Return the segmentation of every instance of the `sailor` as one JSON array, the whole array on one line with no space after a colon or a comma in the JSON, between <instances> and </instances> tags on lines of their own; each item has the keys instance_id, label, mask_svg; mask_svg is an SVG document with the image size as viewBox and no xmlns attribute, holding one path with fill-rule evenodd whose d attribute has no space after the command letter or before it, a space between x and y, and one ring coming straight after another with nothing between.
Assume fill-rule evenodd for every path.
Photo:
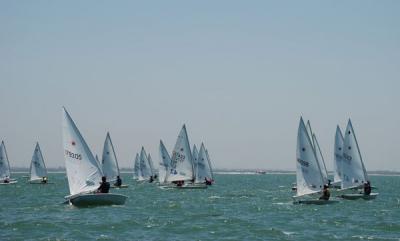
<instances>
[{"instance_id":1,"label":"sailor","mask_svg":"<svg viewBox=\"0 0 400 241\"><path fill-rule=\"evenodd\" d=\"M324 186L322 194L322 196L318 199L323 200L329 200L330 196L330 191L329 193L328 185L324 184Z\"/></svg>"},{"instance_id":2,"label":"sailor","mask_svg":"<svg viewBox=\"0 0 400 241\"><path fill-rule=\"evenodd\" d=\"M3 181L5 183L9 183L10 181L9 177L7 176L6 176Z\"/></svg>"},{"instance_id":3,"label":"sailor","mask_svg":"<svg viewBox=\"0 0 400 241\"><path fill-rule=\"evenodd\" d=\"M366 181L368 182L364 183L364 195L370 195L371 191L371 188L370 181Z\"/></svg>"},{"instance_id":4,"label":"sailor","mask_svg":"<svg viewBox=\"0 0 400 241\"><path fill-rule=\"evenodd\" d=\"M47 182L47 177L42 177L41 183L44 184L48 183Z\"/></svg>"},{"instance_id":5,"label":"sailor","mask_svg":"<svg viewBox=\"0 0 400 241\"><path fill-rule=\"evenodd\" d=\"M207 177L205 177L205 184L208 185L212 185L212 180L207 179Z\"/></svg>"},{"instance_id":6,"label":"sailor","mask_svg":"<svg viewBox=\"0 0 400 241\"><path fill-rule=\"evenodd\" d=\"M106 181L106 177L104 175L102 178L102 181L98 189L97 190L98 193L108 193L109 191L110 186L109 182Z\"/></svg>"},{"instance_id":7,"label":"sailor","mask_svg":"<svg viewBox=\"0 0 400 241\"><path fill-rule=\"evenodd\" d=\"M117 176L116 183L115 181L114 186L120 187L122 185L122 181L120 177L121 176Z\"/></svg>"}]
</instances>

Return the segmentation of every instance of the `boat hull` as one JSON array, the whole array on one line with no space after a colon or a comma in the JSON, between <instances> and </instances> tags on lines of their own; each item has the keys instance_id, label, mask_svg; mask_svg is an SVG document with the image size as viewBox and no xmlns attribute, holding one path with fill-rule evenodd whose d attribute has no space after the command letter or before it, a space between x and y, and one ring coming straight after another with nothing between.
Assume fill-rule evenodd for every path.
<instances>
[{"instance_id":1,"label":"boat hull","mask_svg":"<svg viewBox=\"0 0 400 241\"><path fill-rule=\"evenodd\" d=\"M207 187L207 185L203 184L194 184L194 185L192 184L188 185L178 186L174 184L170 184L166 185L160 185L160 188L163 189L206 189Z\"/></svg>"},{"instance_id":2,"label":"boat hull","mask_svg":"<svg viewBox=\"0 0 400 241\"><path fill-rule=\"evenodd\" d=\"M302 200L294 201L294 204L305 204L320 205L324 205L337 203L340 201L336 200L320 200L316 199L318 200Z\"/></svg>"},{"instance_id":3,"label":"boat hull","mask_svg":"<svg viewBox=\"0 0 400 241\"><path fill-rule=\"evenodd\" d=\"M15 184L19 181L11 181L7 183L1 182L0 185L7 185L11 184Z\"/></svg>"},{"instance_id":4,"label":"boat hull","mask_svg":"<svg viewBox=\"0 0 400 241\"><path fill-rule=\"evenodd\" d=\"M103 193L97 193L93 194L83 194L77 195L67 200L73 205L83 207L88 206L92 206L113 205L124 205L127 198L127 196L119 194Z\"/></svg>"},{"instance_id":5,"label":"boat hull","mask_svg":"<svg viewBox=\"0 0 400 241\"><path fill-rule=\"evenodd\" d=\"M370 195L358 194L345 194L338 196L340 197L347 200L355 200L359 199L370 200L375 199L378 195L378 193L371 193Z\"/></svg>"}]
</instances>

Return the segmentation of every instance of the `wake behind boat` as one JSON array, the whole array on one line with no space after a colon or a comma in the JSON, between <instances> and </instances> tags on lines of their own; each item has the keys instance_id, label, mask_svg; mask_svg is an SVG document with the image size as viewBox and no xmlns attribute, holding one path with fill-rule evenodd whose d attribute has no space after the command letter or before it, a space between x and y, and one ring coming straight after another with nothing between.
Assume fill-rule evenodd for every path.
<instances>
[{"instance_id":1,"label":"wake behind boat","mask_svg":"<svg viewBox=\"0 0 400 241\"><path fill-rule=\"evenodd\" d=\"M105 176L103 181L102 178L102 172L99 164L96 160L85 141L72 119L64 107L63 110L63 136L64 152L70 195L65 197L67 202L76 206L86 206L109 205L123 205L128 197L120 194L100 193L102 194L96 193L100 186L100 181L105 182Z\"/></svg>"}]
</instances>

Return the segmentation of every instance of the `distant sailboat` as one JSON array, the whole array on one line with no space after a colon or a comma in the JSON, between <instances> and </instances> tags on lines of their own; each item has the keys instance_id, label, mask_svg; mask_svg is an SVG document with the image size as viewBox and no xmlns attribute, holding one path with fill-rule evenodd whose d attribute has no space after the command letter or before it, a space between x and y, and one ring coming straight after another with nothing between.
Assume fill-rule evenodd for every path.
<instances>
[{"instance_id":1,"label":"distant sailboat","mask_svg":"<svg viewBox=\"0 0 400 241\"><path fill-rule=\"evenodd\" d=\"M159 174L158 178L159 182L160 185L164 185L167 183L167 179L169 172L171 161L171 160L170 156L163 143L161 139L160 141L159 150L160 159L159 166Z\"/></svg>"},{"instance_id":2,"label":"distant sailboat","mask_svg":"<svg viewBox=\"0 0 400 241\"><path fill-rule=\"evenodd\" d=\"M151 169L151 174L154 180L155 178L156 180L156 171L154 167L154 166L150 153L149 153L147 157L149 165L150 171Z\"/></svg>"},{"instance_id":3,"label":"distant sailboat","mask_svg":"<svg viewBox=\"0 0 400 241\"><path fill-rule=\"evenodd\" d=\"M175 183L177 188L206 188L206 185L193 185L195 178L192 153L190 147L189 141L185 125L184 124L178 136L172 155L170 168L166 182Z\"/></svg>"},{"instance_id":4,"label":"distant sailboat","mask_svg":"<svg viewBox=\"0 0 400 241\"><path fill-rule=\"evenodd\" d=\"M203 143L202 142L198 155L196 172L195 177L196 177L195 182L196 183L206 183L209 185L213 184L212 183L212 174L211 170L210 163L207 156L206 150Z\"/></svg>"},{"instance_id":5,"label":"distant sailboat","mask_svg":"<svg viewBox=\"0 0 400 241\"><path fill-rule=\"evenodd\" d=\"M349 119L345 133L343 148L342 173L342 177L341 188L338 192L345 192L345 194L339 196L346 199L374 199L379 193L371 193L368 195L359 192L358 189L364 187L364 184L369 183L369 179L362 159L361 154L359 147L352 124L350 119Z\"/></svg>"},{"instance_id":6,"label":"distant sailboat","mask_svg":"<svg viewBox=\"0 0 400 241\"><path fill-rule=\"evenodd\" d=\"M107 133L106 138L104 144L102 156L102 167L103 175L107 177L107 180L111 182L116 180L117 176L121 175L120 174L118 163L114 149L109 133Z\"/></svg>"},{"instance_id":7,"label":"distant sailboat","mask_svg":"<svg viewBox=\"0 0 400 241\"><path fill-rule=\"evenodd\" d=\"M140 160L139 155L140 154L136 153L135 160L134 164L133 177L134 180L138 180L139 182L140 176Z\"/></svg>"},{"instance_id":8,"label":"distant sailboat","mask_svg":"<svg viewBox=\"0 0 400 241\"><path fill-rule=\"evenodd\" d=\"M151 181L152 173L149 164L148 157L144 148L145 147L142 147L139 158L140 162L139 175L139 181L148 180L146 181Z\"/></svg>"},{"instance_id":9,"label":"distant sailboat","mask_svg":"<svg viewBox=\"0 0 400 241\"><path fill-rule=\"evenodd\" d=\"M2 141L0 148L0 184L12 184L17 183L17 181L13 179L11 179L10 166L8 157L4 141Z\"/></svg>"},{"instance_id":10,"label":"distant sailboat","mask_svg":"<svg viewBox=\"0 0 400 241\"><path fill-rule=\"evenodd\" d=\"M316 154L314 150L313 145L306 127L302 118L300 118L297 139L297 149L296 154L297 158L296 165L297 195L293 197L295 203L316 204L324 204L332 202L331 200L319 200L318 198L322 191L324 185L324 181Z\"/></svg>"},{"instance_id":11,"label":"distant sailboat","mask_svg":"<svg viewBox=\"0 0 400 241\"><path fill-rule=\"evenodd\" d=\"M102 156L102 166L103 176L106 176L108 181L111 182L115 182L119 176L120 179L120 172L117 159L112 141L111 140L110 134L107 132L106 138L104 144ZM122 185L118 186L114 183L115 184L111 187L125 188L129 186L127 185Z\"/></svg>"},{"instance_id":12,"label":"distant sailboat","mask_svg":"<svg viewBox=\"0 0 400 241\"><path fill-rule=\"evenodd\" d=\"M30 177L29 181L30 183L34 183L47 184L48 182L47 178L48 178L47 170L45 164L43 156L38 142L37 142L34 150L31 162L30 169Z\"/></svg>"},{"instance_id":13,"label":"distant sailboat","mask_svg":"<svg viewBox=\"0 0 400 241\"><path fill-rule=\"evenodd\" d=\"M102 173L101 169L99 165L72 119L64 107L63 110L63 134L64 154L70 194L65 197L68 202L77 206L100 205L120 205L124 204L127 198L126 196L118 194L104 193L96 193L101 181Z\"/></svg>"},{"instance_id":14,"label":"distant sailboat","mask_svg":"<svg viewBox=\"0 0 400 241\"><path fill-rule=\"evenodd\" d=\"M334 181L331 185L336 188L341 188L342 174L341 168L342 168L343 153L343 149L344 139L341 131L339 126L337 126L336 131L335 137L334 152Z\"/></svg>"}]
</instances>

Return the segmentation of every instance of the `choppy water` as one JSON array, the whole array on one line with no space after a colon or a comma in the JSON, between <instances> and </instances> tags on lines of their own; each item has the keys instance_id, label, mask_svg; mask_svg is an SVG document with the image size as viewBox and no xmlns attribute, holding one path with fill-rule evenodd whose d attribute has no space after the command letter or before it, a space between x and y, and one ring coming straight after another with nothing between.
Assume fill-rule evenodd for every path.
<instances>
[{"instance_id":1,"label":"choppy water","mask_svg":"<svg viewBox=\"0 0 400 241\"><path fill-rule=\"evenodd\" d=\"M372 201L343 201L336 204L321 206L292 204L290 186L295 179L295 175L226 175L220 174L216 176L216 185L206 190L162 190L152 184L134 184L130 174L123 174L123 180L131 186L127 189L112 190L130 196L125 206L112 206L88 208L79 208L60 204L68 193L67 181L64 174L50 174L50 180L56 184L50 185L32 185L24 183L25 179L21 178L22 174L16 175L20 182L16 185L0 185L0 240L132 240L372 240L400 240L400 195L398 191L400 180L399 176L371 176L372 183L379 188L380 197Z\"/></svg>"}]
</instances>

